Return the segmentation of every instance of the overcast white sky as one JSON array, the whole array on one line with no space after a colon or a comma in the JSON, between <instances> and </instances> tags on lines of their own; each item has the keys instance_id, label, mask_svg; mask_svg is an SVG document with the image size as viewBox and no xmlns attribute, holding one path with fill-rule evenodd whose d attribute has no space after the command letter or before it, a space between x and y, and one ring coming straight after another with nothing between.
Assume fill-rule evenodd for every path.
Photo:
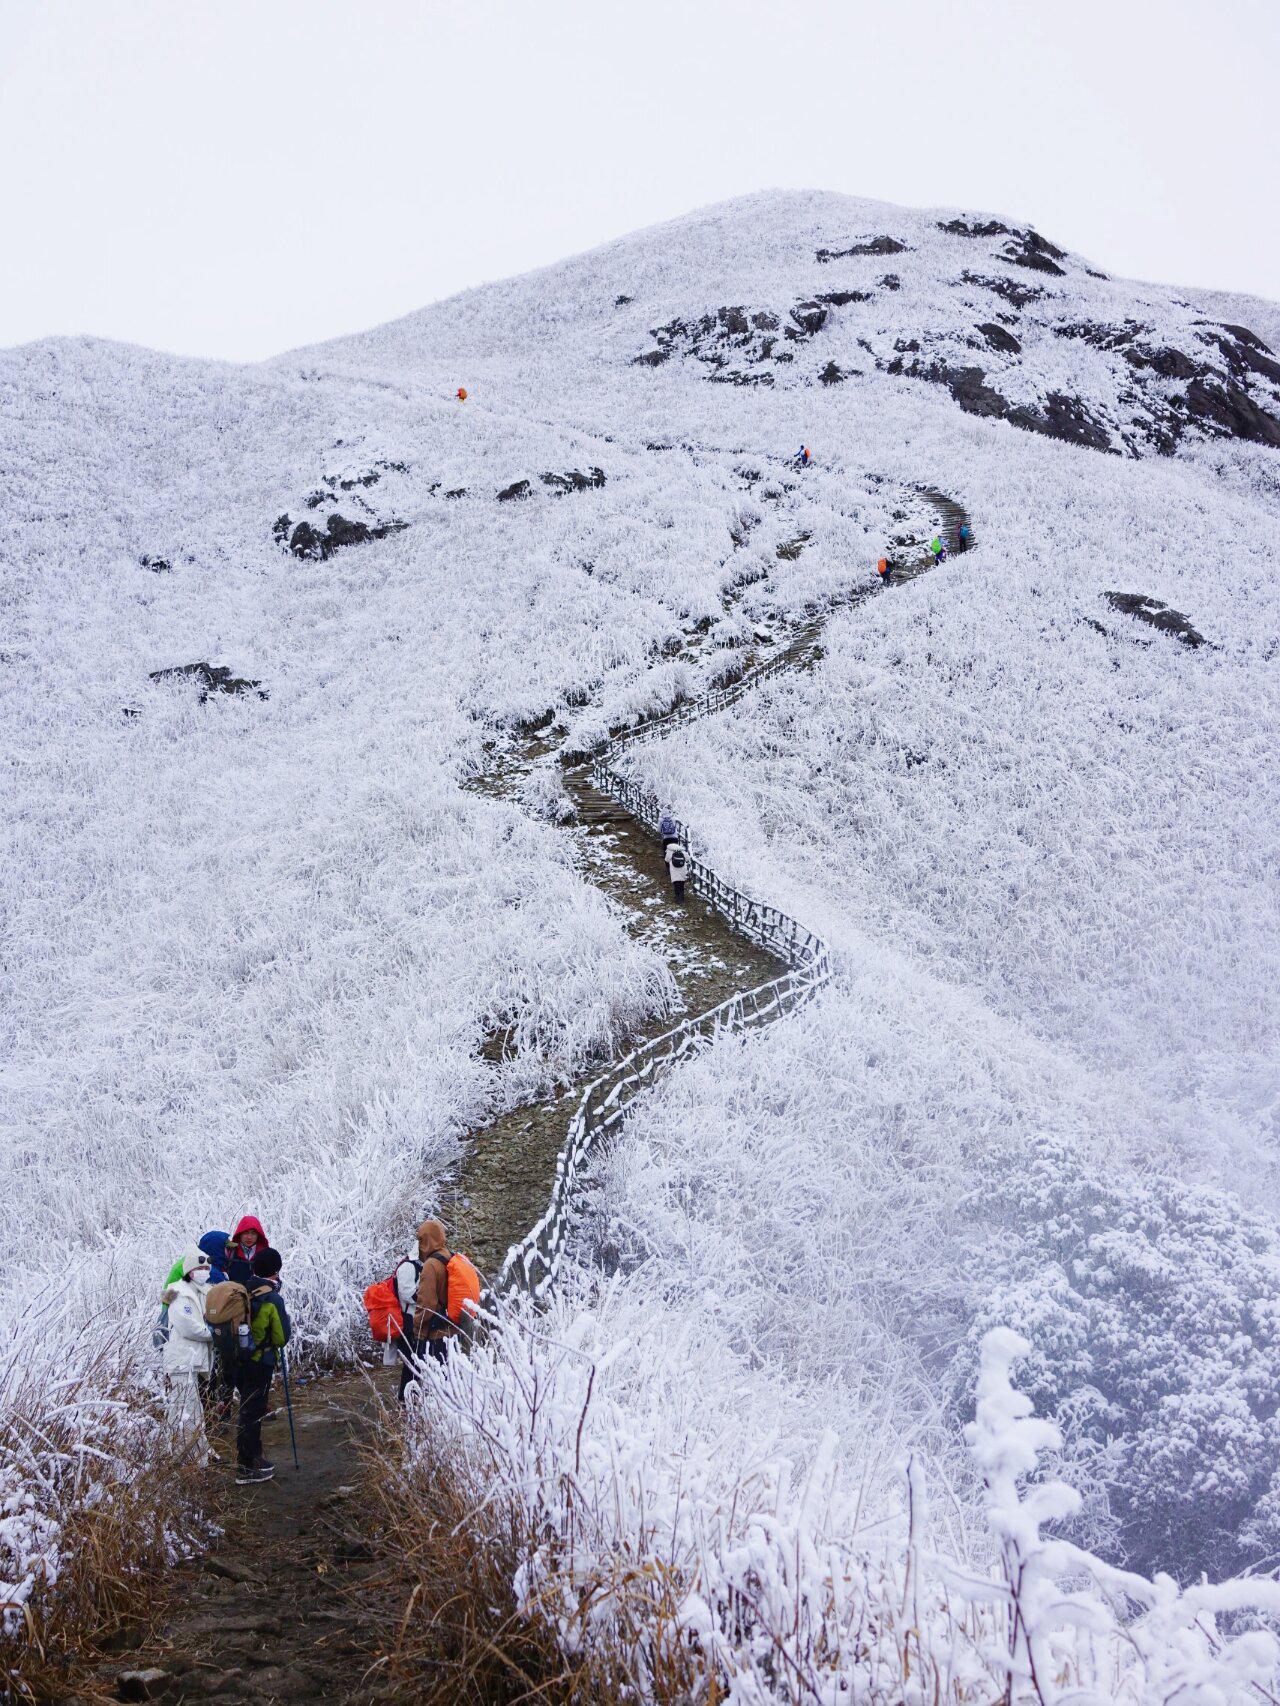
<instances>
[{"instance_id":1,"label":"overcast white sky","mask_svg":"<svg viewBox=\"0 0 1280 1706\"><path fill-rule=\"evenodd\" d=\"M249 359L380 322L471 284L521 271L712 201L770 186L821 187L911 204L981 208L1021 217L1115 273L1280 297L1279 4L1276 0L840 0L347 0L0 0L0 346L55 333L91 332L190 353Z\"/></svg>"}]
</instances>

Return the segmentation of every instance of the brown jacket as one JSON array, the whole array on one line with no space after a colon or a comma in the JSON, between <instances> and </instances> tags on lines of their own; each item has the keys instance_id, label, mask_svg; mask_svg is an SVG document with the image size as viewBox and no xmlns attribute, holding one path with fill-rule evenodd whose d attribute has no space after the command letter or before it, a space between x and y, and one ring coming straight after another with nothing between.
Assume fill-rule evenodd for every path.
<instances>
[{"instance_id":1,"label":"brown jacket","mask_svg":"<svg viewBox=\"0 0 1280 1706\"><path fill-rule=\"evenodd\" d=\"M442 1224L427 1220L418 1230L419 1256L422 1266L414 1310L414 1329L416 1338L439 1339L452 1335L456 1331L445 1315L447 1288L446 1264L450 1255ZM434 1259L436 1255L442 1256L443 1260Z\"/></svg>"}]
</instances>

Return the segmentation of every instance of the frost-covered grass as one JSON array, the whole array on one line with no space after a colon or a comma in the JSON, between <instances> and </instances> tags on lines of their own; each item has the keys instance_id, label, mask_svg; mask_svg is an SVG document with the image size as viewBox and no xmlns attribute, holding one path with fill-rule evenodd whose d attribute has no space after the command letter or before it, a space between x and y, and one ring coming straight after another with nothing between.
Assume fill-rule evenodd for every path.
<instances>
[{"instance_id":1,"label":"frost-covered grass","mask_svg":"<svg viewBox=\"0 0 1280 1706\"><path fill-rule=\"evenodd\" d=\"M421 1628L433 1633L426 1651L438 1698L485 1698L483 1679L511 1668L551 1698L632 1698L660 1701L867 1701L1216 1702L1249 1698L1275 1685L1280 1645L1256 1620L1280 1615L1280 1584L1256 1581L1179 1590L1168 1577L1144 1581L1040 1531L1073 1510L1077 1495L1060 1481L1025 1482L1058 1437L1009 1379L1028 1343L1004 1328L987 1335L969 1446L984 1489L973 1530L958 1531L944 1495L931 1514L929 1479L913 1457L890 1499L869 1498L861 1461L828 1433L812 1453L797 1452L783 1425L769 1431L725 1382L726 1370L690 1320L655 1329L652 1315L607 1292L590 1304L566 1294L536 1319L518 1310L472 1356L429 1368L410 1400L408 1449L390 1447L382 1492L419 1613L403 1621L401 1665L422 1659ZM489 1570L494 1557L511 1573L509 1593Z\"/></svg>"},{"instance_id":2,"label":"frost-covered grass","mask_svg":"<svg viewBox=\"0 0 1280 1706\"><path fill-rule=\"evenodd\" d=\"M839 280L813 254L887 212L829 198L784 198L692 219L353 340L243 370L87 342L35 346L0 357L0 442L9 496L0 525L0 694L6 786L0 1177L18 1234L0 1271L0 1311L44 1287L70 1317L147 1322L159 1276L192 1235L253 1208L278 1244L306 1344L339 1355L353 1346L358 1302L473 1125L571 1074L670 997L661 961L633 943L567 859L555 782L532 778L525 812L462 788L518 726L545 719L579 745L699 690L802 612L866 583L888 537L923 530L913 485L936 485L967 503L982 550L831 622L822 664L635 758L720 871L815 927L836 946L837 980L805 1020L713 1054L652 1097L609 1162L583 1233L606 1228L626 1262L610 1318L634 1323L661 1382L622 1388L600 1447L642 1418L714 1457L736 1428L786 1425L808 1464L832 1422L878 1510L890 1496L894 1447L910 1439L967 1493L940 1408L945 1373L975 1314L1001 1319L972 1265L1000 1214L974 1197L1047 1136L1125 1190L1153 1169L1248 1190L1274 1214L1277 978L1274 890L1277 602L1269 555L1280 499L1273 452L1187 443L1176 462L1120 461L959 414L941 389L871 371L852 320L819 332L772 391L714 384L694 357L635 368L650 327L757 297L777 305L901 266L902 289L877 298L865 331L879 353L932 316L959 360L973 306L952 285L960 251L912 214L909 256L858 258ZM1154 315L1173 346L1194 336L1194 315L1165 290L1093 280L1074 259L1007 392L1077 383L1100 407L1124 404L1121 359L1072 365L1048 323L1054 314ZM303 563L272 537L277 516L323 524L330 512L406 527ZM1192 653L1106 606L1108 588L1152 594L1183 610L1216 648ZM201 658L261 682L269 698L209 699L147 676ZM540 477L598 468L606 483L563 493ZM683 1364L660 1346L674 1310L691 1353ZM479 1053L496 1028L518 1043L501 1067ZM858 371L836 386L817 383L830 353ZM1109 1517L1092 1485L1084 1517L1104 1537ZM801 476L784 461L803 439L817 462Z\"/></svg>"}]
</instances>

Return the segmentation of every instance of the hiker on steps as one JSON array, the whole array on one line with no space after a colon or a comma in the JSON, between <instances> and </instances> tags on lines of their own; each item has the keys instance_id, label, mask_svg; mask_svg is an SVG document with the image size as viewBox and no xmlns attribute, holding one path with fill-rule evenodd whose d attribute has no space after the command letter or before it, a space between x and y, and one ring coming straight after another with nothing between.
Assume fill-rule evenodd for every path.
<instances>
[{"instance_id":1,"label":"hiker on steps","mask_svg":"<svg viewBox=\"0 0 1280 1706\"><path fill-rule=\"evenodd\" d=\"M261 1429L278 1355L291 1339L291 1323L280 1292L281 1257L276 1251L266 1247L257 1250L251 1265L249 1344L243 1347L237 1370L237 1383L240 1393L240 1408L237 1432L237 1485L253 1484L272 1478L275 1468L262 1454Z\"/></svg>"},{"instance_id":2,"label":"hiker on steps","mask_svg":"<svg viewBox=\"0 0 1280 1706\"><path fill-rule=\"evenodd\" d=\"M930 543L929 549L934 565L947 561L948 554L947 546L940 536L935 536Z\"/></svg>"},{"instance_id":3,"label":"hiker on steps","mask_svg":"<svg viewBox=\"0 0 1280 1706\"><path fill-rule=\"evenodd\" d=\"M209 1455L198 1381L209 1374L212 1366L212 1334L205 1321L204 1302L210 1268L208 1255L197 1247L183 1255L181 1277L165 1291L168 1313L168 1337L164 1345L163 1366L169 1387L165 1415L182 1442L190 1444L197 1461L204 1462Z\"/></svg>"},{"instance_id":4,"label":"hiker on steps","mask_svg":"<svg viewBox=\"0 0 1280 1706\"><path fill-rule=\"evenodd\" d=\"M685 897L685 885L689 876L690 862L687 850L681 842L675 841L666 846L666 859L675 902L683 904Z\"/></svg>"},{"instance_id":5,"label":"hiker on steps","mask_svg":"<svg viewBox=\"0 0 1280 1706\"><path fill-rule=\"evenodd\" d=\"M418 1251L422 1269L413 1308L413 1354L418 1363L428 1357L444 1362L460 1327L467 1331L479 1309L480 1285L478 1272L466 1256L449 1250L446 1232L441 1221L429 1219L418 1228ZM401 1394L415 1375L411 1369L406 1379L402 1370Z\"/></svg>"},{"instance_id":6,"label":"hiker on steps","mask_svg":"<svg viewBox=\"0 0 1280 1706\"><path fill-rule=\"evenodd\" d=\"M679 839L679 830L678 825L669 808L664 808L659 821L659 833L662 838L664 858L670 844Z\"/></svg>"}]
</instances>

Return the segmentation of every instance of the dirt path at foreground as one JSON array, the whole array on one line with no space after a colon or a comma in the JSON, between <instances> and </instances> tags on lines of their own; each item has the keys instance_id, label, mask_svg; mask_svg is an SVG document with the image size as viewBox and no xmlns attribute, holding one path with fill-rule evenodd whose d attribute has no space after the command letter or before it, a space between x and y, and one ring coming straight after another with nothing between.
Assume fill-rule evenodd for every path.
<instances>
[{"instance_id":1,"label":"dirt path at foreground","mask_svg":"<svg viewBox=\"0 0 1280 1706\"><path fill-rule=\"evenodd\" d=\"M380 1585L377 1540L368 1509L368 1468L361 1449L371 1440L379 1412L378 1393L394 1403L397 1372L380 1370L315 1379L292 1393L300 1469L293 1467L283 1395L278 1376L270 1400L277 1413L264 1429L264 1449L277 1468L274 1480L250 1488L230 1485L234 1440L215 1441L224 1491L211 1514L211 1530L220 1525L206 1556L177 1566L163 1582L159 1626L142 1645L102 1665L90 1686L65 1697L69 1706L111 1700L219 1703L325 1701L372 1702L405 1697L388 1681L379 1663L385 1645L392 1645L402 1608Z\"/></svg>"},{"instance_id":2,"label":"dirt path at foreground","mask_svg":"<svg viewBox=\"0 0 1280 1706\"><path fill-rule=\"evenodd\" d=\"M154 1630L142 1645L101 1665L90 1685L62 1698L71 1706L114 1700L219 1703L325 1701L363 1703L413 1701L419 1690L389 1667L406 1609L394 1562L380 1547L369 1451L395 1398L398 1369L372 1369L317 1378L293 1392L300 1468L293 1468L281 1381L273 1387L274 1416L263 1431L266 1454L276 1465L275 1479L252 1488L231 1485L234 1441L218 1440L209 1554L175 1567L164 1584ZM679 1005L640 1028L627 1048L778 974L780 962L734 933L725 920L695 899L675 904L659 845L616 801L592 787L588 765L564 776L577 816L566 832L576 837L586 877L622 908L632 933L664 956L675 981ZM473 1136L441 1206L459 1247L469 1251L485 1274L496 1275L506 1251L541 1217L581 1082L544 1101L509 1113ZM548 744L534 738L477 786L498 797L518 798L518 781ZM809 669L820 656L825 612L796 627L783 650L791 668ZM965 512L938 492L923 492L954 549ZM908 580L928 566L922 557L894 578ZM868 596L864 589L851 591L846 604Z\"/></svg>"}]
</instances>

